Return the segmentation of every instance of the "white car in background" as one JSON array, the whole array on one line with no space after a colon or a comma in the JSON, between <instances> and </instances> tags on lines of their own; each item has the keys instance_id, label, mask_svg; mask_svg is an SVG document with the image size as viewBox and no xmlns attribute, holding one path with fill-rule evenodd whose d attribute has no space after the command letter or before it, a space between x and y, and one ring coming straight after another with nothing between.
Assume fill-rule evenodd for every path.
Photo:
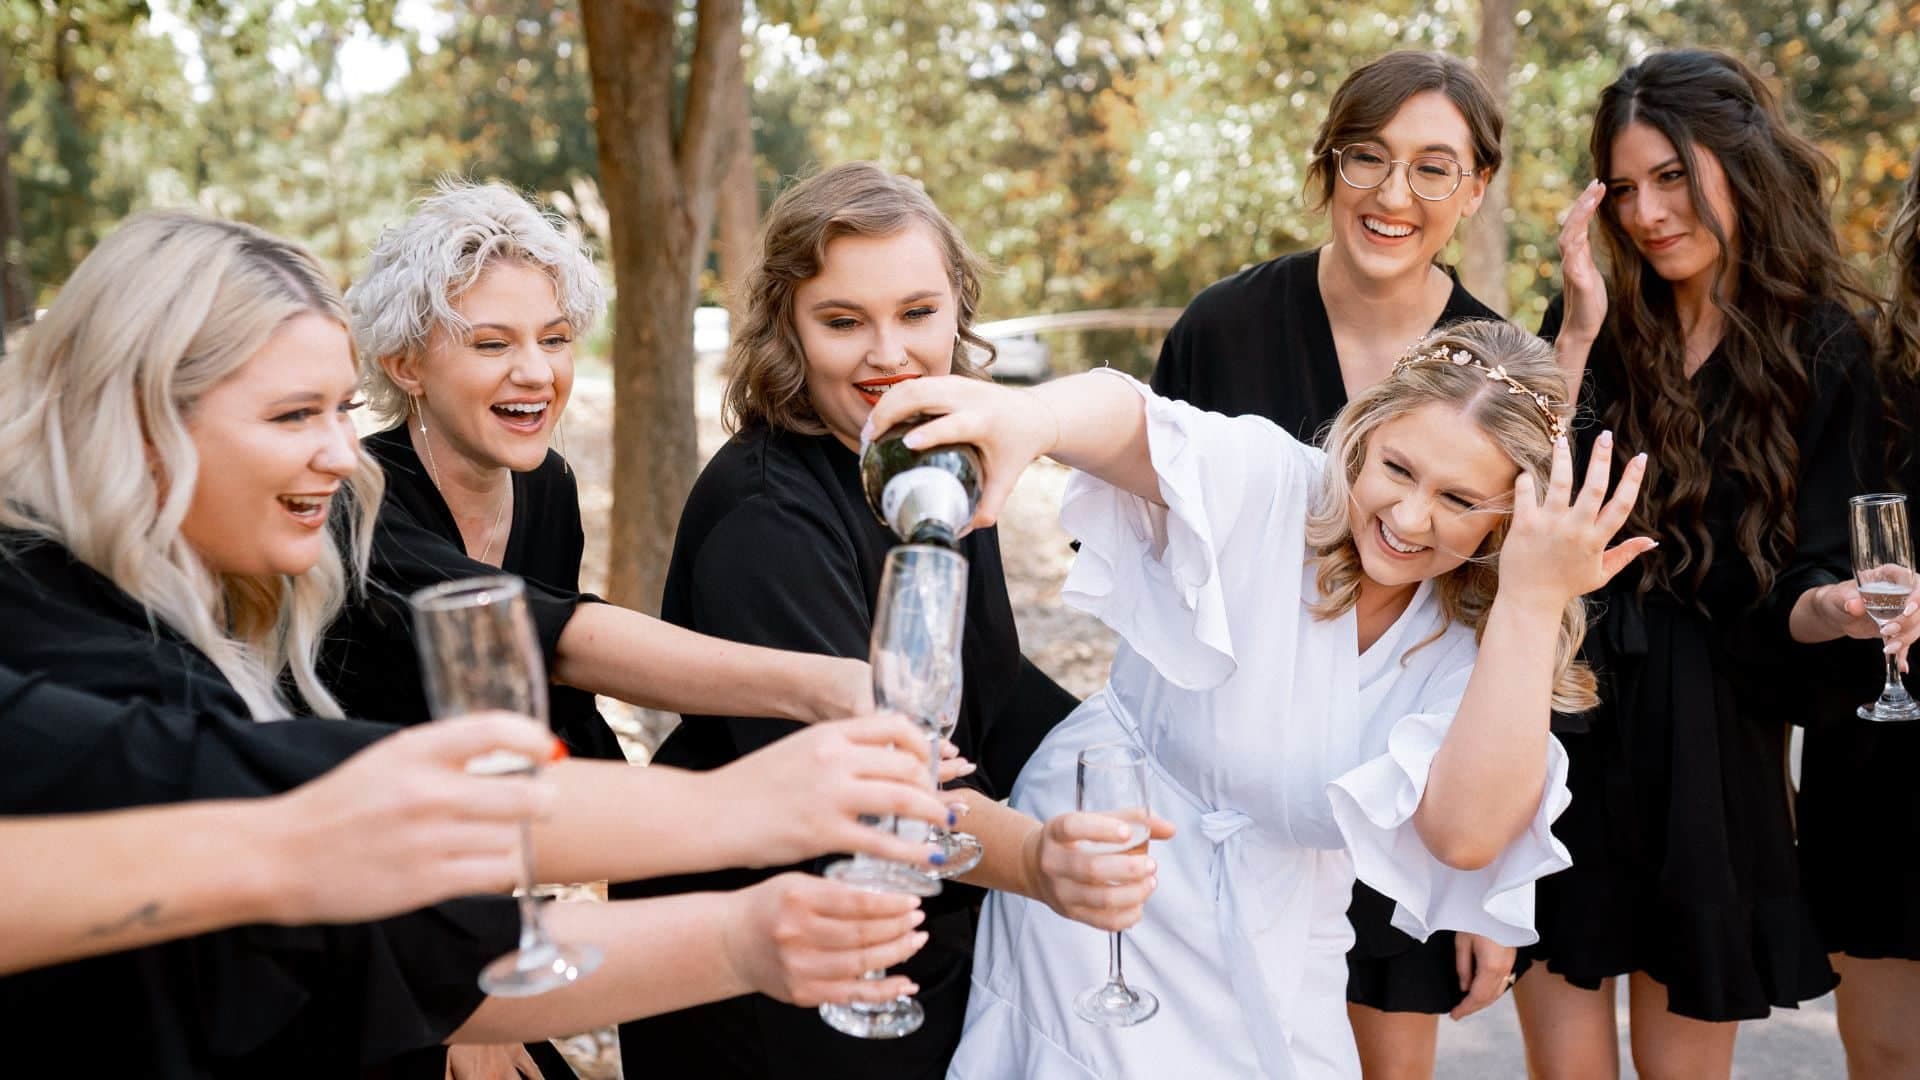
<instances>
[{"instance_id":1,"label":"white car in background","mask_svg":"<svg viewBox=\"0 0 1920 1080\"><path fill-rule=\"evenodd\" d=\"M693 323L693 346L696 354L725 354L730 344L730 318L727 308L714 306L702 306L695 309Z\"/></svg>"},{"instance_id":2,"label":"white car in background","mask_svg":"<svg viewBox=\"0 0 1920 1080\"><path fill-rule=\"evenodd\" d=\"M988 339L995 345L997 355L988 371L996 381L1031 383L1043 382L1052 376L1051 350L1032 335ZM985 351L976 347L972 350L975 363L984 363L987 359Z\"/></svg>"}]
</instances>

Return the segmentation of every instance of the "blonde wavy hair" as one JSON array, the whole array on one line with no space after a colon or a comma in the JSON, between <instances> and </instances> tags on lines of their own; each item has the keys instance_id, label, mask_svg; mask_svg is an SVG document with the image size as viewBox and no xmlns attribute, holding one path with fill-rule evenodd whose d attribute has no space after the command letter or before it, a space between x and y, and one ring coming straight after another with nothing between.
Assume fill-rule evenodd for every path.
<instances>
[{"instance_id":1,"label":"blonde wavy hair","mask_svg":"<svg viewBox=\"0 0 1920 1080\"><path fill-rule=\"evenodd\" d=\"M1311 610L1320 620L1338 617L1356 604L1363 572L1351 531L1350 491L1364 464L1370 435L1384 424L1427 404L1445 404L1476 425L1544 491L1550 474L1553 436L1545 416L1530 394L1512 393L1506 381L1488 377L1487 369L1500 368L1526 388L1558 403L1566 400L1565 384L1548 344L1507 322L1479 320L1459 323L1424 340L1418 349L1463 350L1482 365L1431 362L1409 365L1357 395L1338 413L1329 430L1325 481L1309 513L1306 538L1317 559L1316 580L1322 599ZM1511 519L1504 516L1463 565L1435 579L1434 590L1446 620L1470 627L1479 641L1498 586L1498 556ZM1584 601L1575 597L1563 612L1558 636L1552 708L1563 713L1580 713L1598 704L1595 679L1585 664L1576 659L1588 625Z\"/></svg>"},{"instance_id":2,"label":"blonde wavy hair","mask_svg":"<svg viewBox=\"0 0 1920 1080\"><path fill-rule=\"evenodd\" d=\"M286 672L310 711L338 718L342 710L316 677L315 656L321 635L364 574L383 480L366 453L333 509L344 514L352 547L345 560L330 540L318 565L298 577L244 578L212 572L181 534L201 465L185 421L199 398L241 368L290 319L309 312L347 324L340 297L317 259L290 242L250 226L176 210L135 215L102 241L74 272L44 317L30 329L21 352L0 366L0 525L51 540L112 581L208 657L240 694L256 721L285 716L292 712L279 687Z\"/></svg>"},{"instance_id":3,"label":"blonde wavy hair","mask_svg":"<svg viewBox=\"0 0 1920 1080\"><path fill-rule=\"evenodd\" d=\"M558 304L577 339L588 334L606 311L606 294L596 267L576 232L561 217L545 212L506 184L443 179L404 222L383 230L372 251L366 273L345 293L351 330L360 359L361 380L371 414L385 427L400 423L409 415L412 400L392 379L381 361L391 357L413 355L425 347L436 327L456 334L467 331L466 320L452 307L452 300L474 285L495 260L519 260L552 280Z\"/></svg>"},{"instance_id":4,"label":"blonde wavy hair","mask_svg":"<svg viewBox=\"0 0 1920 1080\"><path fill-rule=\"evenodd\" d=\"M806 393L806 355L795 324L794 299L799 287L822 272L827 245L843 236L889 236L918 224L929 228L943 254L958 308L951 374L982 378L998 352L975 329L986 266L917 183L868 162L849 162L800 181L782 193L767 212L757 262L750 268L743 286L744 316L730 346L729 366L733 372L724 391L723 420L729 432L756 423L811 436L828 432ZM976 351L988 357L984 364L972 359Z\"/></svg>"}]
</instances>

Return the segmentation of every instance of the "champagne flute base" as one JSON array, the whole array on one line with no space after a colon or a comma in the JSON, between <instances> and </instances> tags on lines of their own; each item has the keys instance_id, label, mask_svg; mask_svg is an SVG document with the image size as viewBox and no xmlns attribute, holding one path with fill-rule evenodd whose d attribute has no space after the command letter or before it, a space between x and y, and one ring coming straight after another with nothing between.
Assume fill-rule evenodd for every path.
<instances>
[{"instance_id":1,"label":"champagne flute base","mask_svg":"<svg viewBox=\"0 0 1920 1080\"><path fill-rule=\"evenodd\" d=\"M1122 1027L1135 1025L1153 1017L1159 1009L1158 998L1149 991L1130 988L1122 984L1108 983L1085 991L1075 997L1075 1012L1081 1019L1100 1026Z\"/></svg>"},{"instance_id":2,"label":"champagne flute base","mask_svg":"<svg viewBox=\"0 0 1920 1080\"><path fill-rule=\"evenodd\" d=\"M899 1038L916 1032L924 1024L925 1014L919 1003L911 998L901 997L885 1004L875 1005L863 1003L821 1005L818 1011L824 1022L837 1031L856 1038L879 1040Z\"/></svg>"},{"instance_id":3,"label":"champagne flute base","mask_svg":"<svg viewBox=\"0 0 1920 1080\"><path fill-rule=\"evenodd\" d=\"M983 846L978 839L969 833L943 830L931 839L939 848L944 857L944 862L930 871L933 877L947 879L964 875L978 866L984 854Z\"/></svg>"},{"instance_id":4,"label":"champagne flute base","mask_svg":"<svg viewBox=\"0 0 1920 1080\"><path fill-rule=\"evenodd\" d=\"M593 946L547 943L504 955L485 967L478 980L480 987L491 995L502 997L524 997L537 995L572 984L596 970L604 960L601 951Z\"/></svg>"},{"instance_id":5,"label":"champagne flute base","mask_svg":"<svg viewBox=\"0 0 1920 1080\"><path fill-rule=\"evenodd\" d=\"M1871 704L1860 706L1857 710L1857 715L1863 719L1878 722L1907 722L1920 720L1920 703L1909 697L1904 696L1895 699L1883 698Z\"/></svg>"},{"instance_id":6,"label":"champagne flute base","mask_svg":"<svg viewBox=\"0 0 1920 1080\"><path fill-rule=\"evenodd\" d=\"M827 867L824 876L856 888L877 892L906 894L925 898L938 895L942 887L939 880L907 865L874 859L855 858L837 861Z\"/></svg>"}]
</instances>

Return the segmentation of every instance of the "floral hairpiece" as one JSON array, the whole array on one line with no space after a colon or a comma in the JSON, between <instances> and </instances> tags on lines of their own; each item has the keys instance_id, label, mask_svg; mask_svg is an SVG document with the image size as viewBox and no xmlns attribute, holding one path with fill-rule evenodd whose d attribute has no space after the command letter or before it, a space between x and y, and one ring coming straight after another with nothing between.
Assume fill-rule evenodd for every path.
<instances>
[{"instance_id":1,"label":"floral hairpiece","mask_svg":"<svg viewBox=\"0 0 1920 1080\"><path fill-rule=\"evenodd\" d=\"M1451 349L1441 346L1421 351L1417 342L1395 363L1394 374L1421 363L1448 363L1455 366L1469 366L1480 369L1487 379L1505 382L1508 393L1527 396L1536 404L1546 422L1552 438L1558 439L1566 437L1566 424L1553 402L1545 395L1531 390L1507 373L1503 365L1489 366L1466 350L1458 348Z\"/></svg>"}]
</instances>

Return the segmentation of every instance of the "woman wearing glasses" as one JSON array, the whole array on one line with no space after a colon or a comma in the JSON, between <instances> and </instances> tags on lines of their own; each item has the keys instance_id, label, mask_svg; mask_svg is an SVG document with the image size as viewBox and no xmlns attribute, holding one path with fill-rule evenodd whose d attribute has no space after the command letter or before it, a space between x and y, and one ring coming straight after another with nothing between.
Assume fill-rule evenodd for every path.
<instances>
[{"instance_id":1,"label":"woman wearing glasses","mask_svg":"<svg viewBox=\"0 0 1920 1080\"><path fill-rule=\"evenodd\" d=\"M1355 70L1336 91L1316 140L1307 183L1331 224L1327 244L1251 267L1200 292L1168 336L1151 382L1155 391L1220 413L1264 415L1303 441L1312 441L1350 397L1384 379L1411 343L1435 329L1464 320L1501 317L1472 296L1438 261L1461 221L1479 208L1486 184L1501 164L1502 112L1478 74L1464 62L1446 54L1404 51L1387 54ZM1508 984L1515 951L1479 937L1440 932L1420 944L1390 925L1393 903L1364 884L1356 884L1349 914L1357 940L1349 955L1349 1010L1367 1077L1431 1077L1439 1013L1463 1017L1493 1001Z\"/></svg>"}]
</instances>

